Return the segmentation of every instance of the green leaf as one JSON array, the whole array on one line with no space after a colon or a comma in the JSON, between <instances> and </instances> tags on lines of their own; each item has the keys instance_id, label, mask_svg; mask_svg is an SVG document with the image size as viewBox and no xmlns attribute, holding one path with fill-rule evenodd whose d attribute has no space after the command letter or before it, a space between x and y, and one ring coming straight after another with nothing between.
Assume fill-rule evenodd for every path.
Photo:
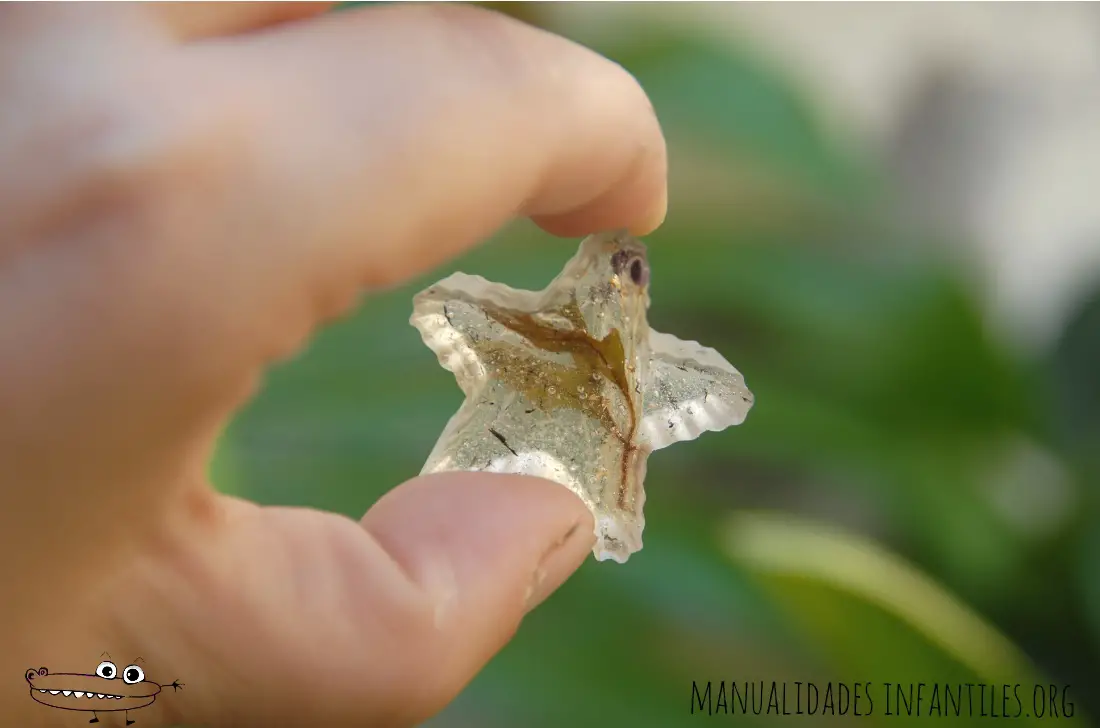
<instances>
[{"instance_id":1,"label":"green leaf","mask_svg":"<svg viewBox=\"0 0 1100 728\"><path fill-rule=\"evenodd\" d=\"M790 617L802 625L807 638L817 642L842 675L874 676L875 681L942 683L1020 684L1028 697L1034 685L1055 684L1042 676L1026 655L983 619L907 563L865 539L832 528L778 514L741 513L731 517L725 531L725 547L729 556L764 582Z\"/></svg>"}]
</instances>

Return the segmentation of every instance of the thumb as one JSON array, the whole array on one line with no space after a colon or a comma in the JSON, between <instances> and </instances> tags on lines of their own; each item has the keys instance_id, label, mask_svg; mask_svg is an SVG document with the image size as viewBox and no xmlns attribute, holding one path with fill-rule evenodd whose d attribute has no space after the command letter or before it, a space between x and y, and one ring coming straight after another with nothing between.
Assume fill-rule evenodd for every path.
<instances>
[{"instance_id":1,"label":"thumb","mask_svg":"<svg viewBox=\"0 0 1100 728\"><path fill-rule=\"evenodd\" d=\"M126 619L113 621L126 648L144 656L149 680L166 668L165 685L177 677L187 688L177 694L167 689L154 706L167 719L213 726L384 726L413 725L442 709L513 635L524 615L556 588L582 563L594 544L592 517L580 499L558 484L535 478L500 474L452 473L418 477L390 492L358 523L337 515L306 509L263 507L223 496L213 496L214 509L196 509L205 524L194 525L182 548L153 551L134 572ZM132 620L135 613L147 616L138 624Z\"/></svg>"}]
</instances>

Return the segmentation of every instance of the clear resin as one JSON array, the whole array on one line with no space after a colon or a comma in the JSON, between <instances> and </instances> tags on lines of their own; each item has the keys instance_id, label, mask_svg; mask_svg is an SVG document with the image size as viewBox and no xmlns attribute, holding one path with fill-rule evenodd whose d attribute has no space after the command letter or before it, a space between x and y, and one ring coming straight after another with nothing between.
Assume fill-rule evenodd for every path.
<instances>
[{"instance_id":1,"label":"clear resin","mask_svg":"<svg viewBox=\"0 0 1100 728\"><path fill-rule=\"evenodd\" d=\"M715 350L650 330L646 318L650 272L644 243L622 232L588 236L560 274L542 291L523 291L458 272L416 295L411 320L444 368L453 372L466 400L444 429L422 472L475 471L525 474L549 479L568 487L586 503L596 519L595 557L623 562L642 547L644 482L647 458L651 451L742 423L754 401L740 373Z\"/></svg>"}]
</instances>

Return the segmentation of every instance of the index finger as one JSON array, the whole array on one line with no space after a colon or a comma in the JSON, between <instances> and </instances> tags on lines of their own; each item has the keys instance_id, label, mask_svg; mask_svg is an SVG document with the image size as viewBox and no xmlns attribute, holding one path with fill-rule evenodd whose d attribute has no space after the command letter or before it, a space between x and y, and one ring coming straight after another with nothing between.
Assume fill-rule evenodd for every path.
<instances>
[{"instance_id":1,"label":"index finger","mask_svg":"<svg viewBox=\"0 0 1100 728\"><path fill-rule=\"evenodd\" d=\"M255 209L256 225L245 240L210 239L210 245L244 246L205 275L271 315L298 318L288 310L306 300L349 300L359 288L388 286L427 270L484 238L515 216L530 216L553 233L578 236L602 229L624 227L642 235L662 221L666 202L666 145L651 105L635 79L621 67L576 44L497 14L468 6L385 6L332 15L259 35L195 48L209 62L237 70L225 87L240 95L239 108L250 121L247 163L236 168L234 200L243 196Z\"/></svg>"}]
</instances>

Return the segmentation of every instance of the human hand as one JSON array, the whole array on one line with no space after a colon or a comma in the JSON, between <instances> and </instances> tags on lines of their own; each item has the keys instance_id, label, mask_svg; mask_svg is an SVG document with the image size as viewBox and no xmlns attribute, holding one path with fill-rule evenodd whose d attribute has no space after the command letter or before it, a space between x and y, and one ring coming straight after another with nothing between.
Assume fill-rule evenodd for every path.
<instances>
[{"instance_id":1,"label":"human hand","mask_svg":"<svg viewBox=\"0 0 1100 728\"><path fill-rule=\"evenodd\" d=\"M359 522L309 509L265 508L213 492L204 471L227 418L252 394L266 365L296 352L322 323L351 309L360 293L400 283L474 244L515 216L529 216L551 233L572 236L622 226L642 235L661 223L666 199L664 141L646 96L624 70L569 42L470 6L381 6L325 15L321 4L250 3L207 5L10 5L0 9L0 566L5 593L0 616L0 711L12 725L73 725L77 715L36 704L20 678L28 668L91 673L105 650L122 666L141 655L150 680L187 684L128 717L141 724L268 725L410 725L441 709L513 634L523 616L581 564L592 545L592 519L580 501L561 485L513 475L455 474L415 478L389 492Z\"/></svg>"}]
</instances>

